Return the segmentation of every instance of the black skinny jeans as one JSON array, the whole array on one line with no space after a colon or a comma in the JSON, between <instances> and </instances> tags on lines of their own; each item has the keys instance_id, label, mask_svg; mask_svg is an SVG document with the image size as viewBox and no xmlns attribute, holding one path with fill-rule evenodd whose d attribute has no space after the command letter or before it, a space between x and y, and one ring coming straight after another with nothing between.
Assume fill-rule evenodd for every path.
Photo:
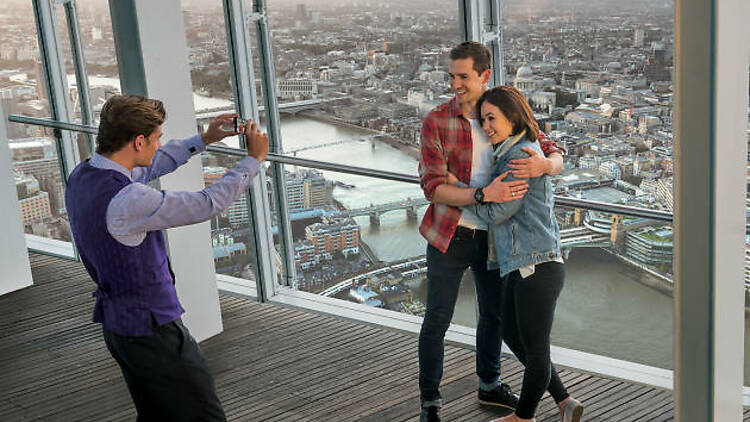
<instances>
[{"instance_id":1,"label":"black skinny jeans","mask_svg":"<svg viewBox=\"0 0 750 422\"><path fill-rule=\"evenodd\" d=\"M447 251L443 253L428 244L426 256L427 264L427 292L426 311L419 337L419 383L422 403L440 401L439 385L443 374L444 354L444 336L451 322L463 274L469 266L473 272L479 309L479 317L476 336L477 375L485 382L492 382L500 376L500 368L502 333L502 301L504 284L497 271L487 269L487 233L479 231L476 237L470 238L453 237Z\"/></svg>"},{"instance_id":2,"label":"black skinny jeans","mask_svg":"<svg viewBox=\"0 0 750 422\"><path fill-rule=\"evenodd\" d=\"M556 262L547 262L536 266L534 274L524 279L517 270L509 274L504 295L503 318L503 338L516 356L525 366L523 384L518 405L515 412L517 416L527 419L533 418L538 404L547 388L557 404L569 396L550 360L550 336L557 299L562 289L564 280L564 265Z\"/></svg>"}]
</instances>

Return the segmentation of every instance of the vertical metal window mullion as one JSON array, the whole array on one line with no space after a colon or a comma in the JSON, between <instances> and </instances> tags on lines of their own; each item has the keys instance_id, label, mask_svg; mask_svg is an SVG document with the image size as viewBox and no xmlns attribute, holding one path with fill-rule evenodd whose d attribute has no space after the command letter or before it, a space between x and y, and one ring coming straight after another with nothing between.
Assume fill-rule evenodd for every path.
<instances>
[{"instance_id":1,"label":"vertical metal window mullion","mask_svg":"<svg viewBox=\"0 0 750 422\"><path fill-rule=\"evenodd\" d=\"M459 17L460 29L463 41L476 41L484 43L491 52L493 64L489 86L504 85L504 63L502 55L501 12L500 0L459 0ZM484 2L484 10L479 6Z\"/></svg>"},{"instance_id":2,"label":"vertical metal window mullion","mask_svg":"<svg viewBox=\"0 0 750 422\"><path fill-rule=\"evenodd\" d=\"M481 28L481 14L479 4L479 0L459 0L459 24L462 37L462 41L481 41L481 37L482 33Z\"/></svg>"},{"instance_id":3,"label":"vertical metal window mullion","mask_svg":"<svg viewBox=\"0 0 750 422\"><path fill-rule=\"evenodd\" d=\"M243 0L223 0L227 41L233 91L238 114L244 118L259 122L259 114L253 67L252 44L246 19L248 15ZM268 228L272 227L272 221L265 180L262 166L260 172L253 182L247 202L248 212L251 218L250 228L255 244L253 257L256 270L256 284L258 300L262 302L267 301L274 293L276 267L273 253L274 247L271 231L264 229L258 231L257 227ZM244 137L240 138L240 148L246 148Z\"/></svg>"},{"instance_id":4,"label":"vertical metal window mullion","mask_svg":"<svg viewBox=\"0 0 750 422\"><path fill-rule=\"evenodd\" d=\"M493 66L492 67L492 75L490 79L490 86L497 86L505 84L505 75L503 55L502 28L502 21L501 0L482 0L486 2L486 9L485 24L482 28L483 34L482 38L484 43L489 49L492 55Z\"/></svg>"},{"instance_id":5,"label":"vertical metal window mullion","mask_svg":"<svg viewBox=\"0 0 750 422\"><path fill-rule=\"evenodd\" d=\"M267 125L267 130L271 144L270 151L278 154L282 153L279 110L275 92L275 74L267 13L266 0L253 0L253 12L250 16L256 27L259 60ZM296 271L294 257L294 250L288 209L285 176L282 164L274 162L271 166L272 187L274 195L280 246L280 252L284 266L284 285L293 286Z\"/></svg>"},{"instance_id":6,"label":"vertical metal window mullion","mask_svg":"<svg viewBox=\"0 0 750 422\"><path fill-rule=\"evenodd\" d=\"M78 89L78 94L81 117L81 124L88 126L94 126L94 119L90 95L88 76L83 48L81 42L80 29L75 1L69 0L64 5L71 46L71 50L77 83ZM94 139L92 135L85 134L90 155L94 150Z\"/></svg>"},{"instance_id":7,"label":"vertical metal window mullion","mask_svg":"<svg viewBox=\"0 0 750 422\"><path fill-rule=\"evenodd\" d=\"M63 53L60 41L55 9L56 3L52 0L36 0L32 2L35 17L43 76L48 98L51 119L68 123L72 123L72 114ZM76 139L73 133L68 131L54 130L63 191L67 190L67 180L68 176L76 166L80 156ZM76 260L81 260L74 242L73 244L74 256Z\"/></svg>"},{"instance_id":8,"label":"vertical metal window mullion","mask_svg":"<svg viewBox=\"0 0 750 422\"><path fill-rule=\"evenodd\" d=\"M65 70L64 57L58 35L58 30L55 11L55 2L51 0L34 0L33 3L39 43L41 63L47 91L50 111L52 119L68 123L71 123L71 107L68 95L68 87ZM77 164L78 148L72 133L65 131L56 131L55 135L58 146L58 156L62 173L63 185L67 180L67 176Z\"/></svg>"}]
</instances>

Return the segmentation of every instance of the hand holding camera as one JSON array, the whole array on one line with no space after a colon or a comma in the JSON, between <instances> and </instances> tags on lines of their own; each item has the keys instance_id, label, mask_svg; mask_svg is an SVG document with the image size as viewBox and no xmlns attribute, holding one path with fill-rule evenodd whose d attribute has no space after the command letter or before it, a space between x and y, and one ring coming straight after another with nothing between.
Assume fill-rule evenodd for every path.
<instances>
[{"instance_id":1,"label":"hand holding camera","mask_svg":"<svg viewBox=\"0 0 750 422\"><path fill-rule=\"evenodd\" d=\"M245 135L248 155L256 158L260 162L265 158L268 152L269 142L267 135L263 133L261 133L256 124L253 122L246 128Z\"/></svg>"},{"instance_id":2,"label":"hand holding camera","mask_svg":"<svg viewBox=\"0 0 750 422\"><path fill-rule=\"evenodd\" d=\"M219 141L227 137L241 134L245 132L247 122L236 114L223 114L211 120L206 131L201 135L205 146Z\"/></svg>"}]
</instances>

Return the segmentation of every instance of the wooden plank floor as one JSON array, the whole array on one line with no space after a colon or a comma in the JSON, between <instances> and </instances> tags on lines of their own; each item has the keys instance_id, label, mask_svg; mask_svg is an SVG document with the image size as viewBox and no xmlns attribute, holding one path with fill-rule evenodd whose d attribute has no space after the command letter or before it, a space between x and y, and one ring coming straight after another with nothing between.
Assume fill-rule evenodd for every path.
<instances>
[{"instance_id":1,"label":"wooden plank floor","mask_svg":"<svg viewBox=\"0 0 750 422\"><path fill-rule=\"evenodd\" d=\"M418 421L417 339L413 336L333 318L222 295L221 304L225 329L221 334L201 343L229 421ZM133 421L135 412L118 368L104 347L99 326L90 322L93 285L79 263L33 254L32 263L35 286L0 297L0 421ZM669 391L562 369L560 373L571 393L586 405L585 421L665 421L673 419L672 395ZM445 398L444 421L486 421L504 413L483 407L476 402L475 358L472 351L458 347L447 347L445 372L442 390ZM504 359L504 379L519 391L523 367L514 360ZM552 399L545 396L537 416L538 421L559 421Z\"/></svg>"}]
</instances>

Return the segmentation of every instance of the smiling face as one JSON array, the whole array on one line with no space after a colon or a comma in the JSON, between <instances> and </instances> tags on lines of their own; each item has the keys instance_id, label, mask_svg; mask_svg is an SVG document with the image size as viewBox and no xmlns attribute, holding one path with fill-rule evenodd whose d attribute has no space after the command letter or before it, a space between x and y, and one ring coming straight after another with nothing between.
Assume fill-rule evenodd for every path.
<instances>
[{"instance_id":1,"label":"smiling face","mask_svg":"<svg viewBox=\"0 0 750 422\"><path fill-rule=\"evenodd\" d=\"M455 94L460 105L474 105L484 92L491 73L489 69L479 74L474 68L474 60L470 57L452 60L451 59L449 72L451 87Z\"/></svg>"},{"instance_id":2,"label":"smiling face","mask_svg":"<svg viewBox=\"0 0 750 422\"><path fill-rule=\"evenodd\" d=\"M490 140L493 145L505 141L512 133L513 129L513 125L499 108L487 101L484 101L481 106L481 111L480 111L483 124L482 127L487 134Z\"/></svg>"}]
</instances>

